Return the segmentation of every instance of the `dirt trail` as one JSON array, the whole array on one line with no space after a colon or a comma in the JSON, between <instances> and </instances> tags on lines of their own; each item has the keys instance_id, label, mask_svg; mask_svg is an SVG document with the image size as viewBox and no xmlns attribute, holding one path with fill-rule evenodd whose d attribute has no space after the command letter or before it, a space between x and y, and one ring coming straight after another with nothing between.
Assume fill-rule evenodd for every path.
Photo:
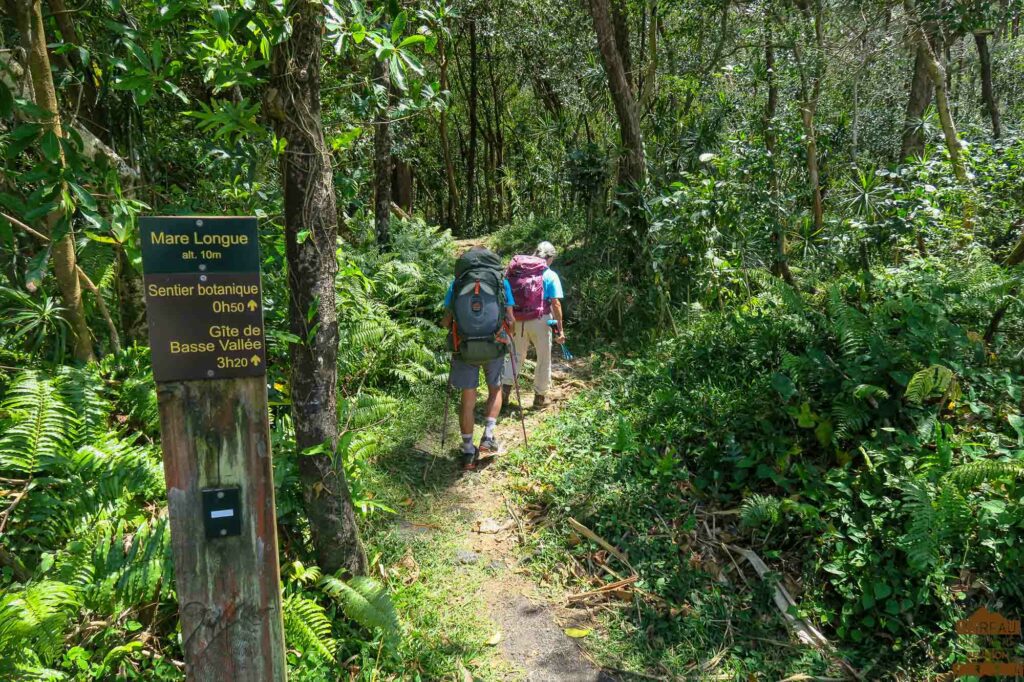
<instances>
[{"instance_id":1,"label":"dirt trail","mask_svg":"<svg viewBox=\"0 0 1024 682\"><path fill-rule=\"evenodd\" d=\"M442 505L458 512L450 518L460 518L458 550L451 560L453 564L470 564L485 568L476 596L485 603L496 634L500 639L496 646L507 668L517 671L502 679L536 682L609 682L619 679L603 672L584 655L578 643L563 632L566 627L591 627L586 611L570 611L543 594L520 563L521 518L505 497L509 479L502 465L502 456L522 444L523 434L518 412L516 408L498 421L497 431L501 449L495 463L476 471L461 474L444 489ZM553 384L548 394L549 404L543 411L532 409L533 396L529 382L524 381L523 397L528 435L539 424L557 412L567 399L584 385L585 361L568 363L555 360L553 364ZM456 468L455 460L437 459L433 465L436 469ZM513 392L513 404L518 405Z\"/></svg>"},{"instance_id":2,"label":"dirt trail","mask_svg":"<svg viewBox=\"0 0 1024 682\"><path fill-rule=\"evenodd\" d=\"M587 627L579 612L572 613L545 599L523 569L518 567L519 520L504 495L507 484L507 476L499 463L479 472L464 476L454 490L462 498L461 503L473 520L469 534L465 539L465 548L491 569L481 588L492 619L501 635L499 646L505 657L524 674L528 682L594 682L616 680L603 672L583 655L578 643L564 633L565 626ZM550 405L542 411L532 410L533 395L528 386L523 395L528 431L558 410L560 406L582 384L576 378L578 364L554 362L553 367L553 384L548 395ZM498 422L497 432L503 452L520 446L524 437L517 410Z\"/></svg>"}]
</instances>

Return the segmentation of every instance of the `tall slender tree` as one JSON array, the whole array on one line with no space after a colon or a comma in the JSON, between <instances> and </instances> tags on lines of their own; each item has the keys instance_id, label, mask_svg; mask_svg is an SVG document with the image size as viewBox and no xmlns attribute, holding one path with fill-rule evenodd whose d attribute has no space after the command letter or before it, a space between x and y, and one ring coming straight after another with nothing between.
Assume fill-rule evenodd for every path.
<instances>
[{"instance_id":1,"label":"tall slender tree","mask_svg":"<svg viewBox=\"0 0 1024 682\"><path fill-rule=\"evenodd\" d=\"M390 115L391 81L388 62L384 59L376 59L373 68L373 80L376 86L383 89L383 103L379 108L379 114L374 124L374 220L377 243L380 250L386 250L390 244L390 222L392 191L392 147Z\"/></svg>"},{"instance_id":2,"label":"tall slender tree","mask_svg":"<svg viewBox=\"0 0 1024 682\"><path fill-rule=\"evenodd\" d=\"M321 47L325 9L322 3L311 0L290 0L286 8L292 25L291 36L273 49L270 81L264 102L278 137L287 141L281 160L289 299L288 312L290 330L299 340L291 345L291 389L299 467L305 507L320 567L329 572L345 569L353 574L365 573L367 562L360 541L343 465L335 455L338 437L337 396L337 357L339 338L335 288L337 271L337 212L330 155L325 144L321 118ZM299 239L299 232L308 232L306 239Z\"/></svg>"},{"instance_id":3,"label":"tall slender tree","mask_svg":"<svg viewBox=\"0 0 1024 682\"><path fill-rule=\"evenodd\" d=\"M616 36L616 29L609 0L589 0L589 7L600 54L617 118L619 135L623 148L619 158L619 185L625 188L626 205L632 208L630 219L634 232L634 246L632 255L635 261L642 252L647 233L646 221L637 209L638 194L644 183L646 174L645 157L638 104L622 55L628 44L620 45ZM625 30L626 23L624 19L620 23L620 32Z\"/></svg>"},{"instance_id":4,"label":"tall slender tree","mask_svg":"<svg viewBox=\"0 0 1024 682\"><path fill-rule=\"evenodd\" d=\"M992 70L991 57L988 44L988 35L992 32L987 30L979 30L974 32L974 37L979 57L981 75L982 95L985 110L991 121L993 137L997 139L1001 137L1001 122L998 104L994 92L992 77Z\"/></svg>"},{"instance_id":5,"label":"tall slender tree","mask_svg":"<svg viewBox=\"0 0 1024 682\"><path fill-rule=\"evenodd\" d=\"M82 294L73 236L73 228L68 211L59 206L46 215L47 236L51 239L51 256L55 278L61 293L67 320L73 336L73 353L76 361L87 362L94 359L93 340L88 326ZM16 12L27 60L35 104L43 113L41 124L45 135L58 140L63 136L61 121L51 68L40 0L17 0ZM53 161L61 167L65 162L63 149L58 143ZM66 191L58 189L58 200ZM57 185L63 187L63 181Z\"/></svg>"},{"instance_id":6,"label":"tall slender tree","mask_svg":"<svg viewBox=\"0 0 1024 682\"><path fill-rule=\"evenodd\" d=\"M469 20L469 56L470 62L468 108L469 119L468 148L466 155L466 196L464 225L468 227L472 226L476 201L476 175L479 122L478 117L479 61L479 55L477 35L477 22L474 18Z\"/></svg>"}]
</instances>

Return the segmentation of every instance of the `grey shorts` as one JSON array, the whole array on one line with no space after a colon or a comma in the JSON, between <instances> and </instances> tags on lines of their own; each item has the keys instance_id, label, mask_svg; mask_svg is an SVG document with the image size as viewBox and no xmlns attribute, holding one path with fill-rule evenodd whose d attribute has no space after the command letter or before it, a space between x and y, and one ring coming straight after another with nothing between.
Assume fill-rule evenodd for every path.
<instances>
[{"instance_id":1,"label":"grey shorts","mask_svg":"<svg viewBox=\"0 0 1024 682\"><path fill-rule=\"evenodd\" d=\"M482 367L471 365L462 361L458 356L453 356L451 363L451 382L454 387L461 389L474 389L478 387L480 370L484 370L487 386L496 386L501 384L504 361L504 356L491 361Z\"/></svg>"}]
</instances>

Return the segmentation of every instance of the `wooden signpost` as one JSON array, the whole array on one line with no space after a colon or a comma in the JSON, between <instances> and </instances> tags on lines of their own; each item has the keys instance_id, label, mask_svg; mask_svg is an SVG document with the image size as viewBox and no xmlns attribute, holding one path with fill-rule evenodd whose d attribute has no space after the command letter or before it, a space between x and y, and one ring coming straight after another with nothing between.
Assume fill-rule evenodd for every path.
<instances>
[{"instance_id":1,"label":"wooden signpost","mask_svg":"<svg viewBox=\"0 0 1024 682\"><path fill-rule=\"evenodd\" d=\"M265 369L266 356L256 218L152 217L140 219L144 277L153 370L157 386L177 592L188 680L201 682L286 680L286 672Z\"/></svg>"}]
</instances>

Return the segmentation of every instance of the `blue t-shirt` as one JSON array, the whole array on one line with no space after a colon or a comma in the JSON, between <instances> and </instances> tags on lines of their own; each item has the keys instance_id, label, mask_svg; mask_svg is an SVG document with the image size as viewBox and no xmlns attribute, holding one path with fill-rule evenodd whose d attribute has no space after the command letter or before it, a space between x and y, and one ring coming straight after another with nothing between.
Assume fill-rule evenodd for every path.
<instances>
[{"instance_id":1,"label":"blue t-shirt","mask_svg":"<svg viewBox=\"0 0 1024 682\"><path fill-rule=\"evenodd\" d=\"M549 268L543 272L543 296L544 300L560 299L563 298L563 291L559 276Z\"/></svg>"},{"instance_id":2,"label":"blue t-shirt","mask_svg":"<svg viewBox=\"0 0 1024 682\"><path fill-rule=\"evenodd\" d=\"M506 303L507 306L514 306L514 299L510 285L507 279L503 279L505 291ZM452 279L448 288L444 301L444 307L448 309L451 305L455 281L456 280ZM561 291L559 283L559 291Z\"/></svg>"}]
</instances>

